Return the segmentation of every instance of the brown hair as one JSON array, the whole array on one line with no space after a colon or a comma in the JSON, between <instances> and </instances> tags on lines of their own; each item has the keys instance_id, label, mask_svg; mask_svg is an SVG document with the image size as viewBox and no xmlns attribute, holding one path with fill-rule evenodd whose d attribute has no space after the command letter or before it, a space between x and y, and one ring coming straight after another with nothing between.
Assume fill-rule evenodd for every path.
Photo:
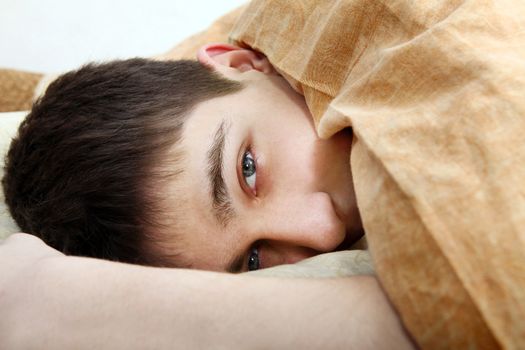
<instances>
[{"instance_id":1,"label":"brown hair","mask_svg":"<svg viewBox=\"0 0 525 350\"><path fill-rule=\"evenodd\" d=\"M86 256L151 265L166 265L154 252L147 252L144 232L156 224L157 198L147 187L160 179L153 169L162 155L179 140L184 122L191 109L199 102L241 90L239 83L225 79L196 61L156 61L136 58L99 64L90 64L62 76L50 85L44 96L35 103L30 113L21 125L6 157L5 175L2 181L6 202L14 219L23 231L39 236L49 245L67 254Z\"/></svg>"}]
</instances>

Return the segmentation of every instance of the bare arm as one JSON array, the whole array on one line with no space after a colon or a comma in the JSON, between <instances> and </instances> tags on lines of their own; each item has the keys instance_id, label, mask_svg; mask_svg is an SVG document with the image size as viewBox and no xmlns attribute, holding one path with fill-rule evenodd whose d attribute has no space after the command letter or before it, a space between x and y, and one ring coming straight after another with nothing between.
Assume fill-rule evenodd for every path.
<instances>
[{"instance_id":1,"label":"bare arm","mask_svg":"<svg viewBox=\"0 0 525 350\"><path fill-rule=\"evenodd\" d=\"M364 277L333 279L285 279L263 278L189 270L152 268L115 263L85 258L66 257L51 249L35 238L21 235L9 239L0 249L0 337L7 348L56 348L105 348L122 349L145 348L343 348L348 349L411 348L410 344L400 324L374 278Z\"/></svg>"}]
</instances>

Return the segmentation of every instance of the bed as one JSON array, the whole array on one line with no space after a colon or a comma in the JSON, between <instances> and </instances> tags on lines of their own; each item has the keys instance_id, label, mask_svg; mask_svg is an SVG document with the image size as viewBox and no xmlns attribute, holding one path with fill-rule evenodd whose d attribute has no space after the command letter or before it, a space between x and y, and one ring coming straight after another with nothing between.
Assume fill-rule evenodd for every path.
<instances>
[{"instance_id":1,"label":"bed","mask_svg":"<svg viewBox=\"0 0 525 350\"><path fill-rule=\"evenodd\" d=\"M157 59L192 58L200 43L229 40L234 43L263 52L294 88L305 96L321 137L328 137L345 127L352 127L355 136L350 162L353 169L358 203L367 235L372 259L363 250L331 256L333 263L305 261L302 268L284 267L302 274L311 266L339 266L338 259L359 259L368 268L356 273L371 273L372 261L379 280L414 340L423 348L443 348L516 349L525 347L525 237L522 228L525 222L525 144L522 140L525 129L525 5L521 0L486 1L387 1L343 0L317 1L256 0L222 18L207 30L184 41ZM51 77L19 72L25 84L13 84L25 89L25 99L9 103L28 107L28 96L40 94Z\"/></svg>"}]
</instances>

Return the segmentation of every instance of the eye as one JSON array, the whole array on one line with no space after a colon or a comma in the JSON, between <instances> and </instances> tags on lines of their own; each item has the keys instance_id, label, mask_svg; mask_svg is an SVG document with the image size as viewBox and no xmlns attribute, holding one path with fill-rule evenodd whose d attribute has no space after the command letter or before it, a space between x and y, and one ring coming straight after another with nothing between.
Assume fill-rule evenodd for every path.
<instances>
[{"instance_id":1,"label":"eye","mask_svg":"<svg viewBox=\"0 0 525 350\"><path fill-rule=\"evenodd\" d=\"M241 164L242 172L245 182L251 190L255 193L256 191L256 164L252 154L250 151L246 151L242 158Z\"/></svg>"},{"instance_id":2,"label":"eye","mask_svg":"<svg viewBox=\"0 0 525 350\"><path fill-rule=\"evenodd\" d=\"M258 249L256 248L251 248L249 253L248 256L248 270L251 271L258 270L260 265Z\"/></svg>"}]
</instances>

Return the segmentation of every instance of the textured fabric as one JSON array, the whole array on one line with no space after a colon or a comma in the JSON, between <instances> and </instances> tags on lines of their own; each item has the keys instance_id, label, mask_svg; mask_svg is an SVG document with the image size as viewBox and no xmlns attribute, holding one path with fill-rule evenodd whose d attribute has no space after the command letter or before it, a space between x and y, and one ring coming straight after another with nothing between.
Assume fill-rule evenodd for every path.
<instances>
[{"instance_id":1,"label":"textured fabric","mask_svg":"<svg viewBox=\"0 0 525 350\"><path fill-rule=\"evenodd\" d=\"M37 73L33 73L10 69L0 69L0 112L16 111L23 110L30 108L32 101L34 90L42 75Z\"/></svg>"},{"instance_id":2,"label":"textured fabric","mask_svg":"<svg viewBox=\"0 0 525 350\"><path fill-rule=\"evenodd\" d=\"M348 250L322 254L306 259L294 264L280 265L270 268L247 272L247 275L276 277L297 278L313 277L318 278L322 278L345 277L355 275L374 275L374 270L370 254L367 250Z\"/></svg>"},{"instance_id":3,"label":"textured fabric","mask_svg":"<svg viewBox=\"0 0 525 350\"><path fill-rule=\"evenodd\" d=\"M231 32L232 42L262 51L296 89L303 93L313 114L319 136L327 138L345 127L352 127L355 136L351 157L357 199L377 273L384 288L416 342L424 348L465 349L525 348L525 120L525 2L521 0L430 0L424 1L388 0L253 0Z\"/></svg>"}]
</instances>

